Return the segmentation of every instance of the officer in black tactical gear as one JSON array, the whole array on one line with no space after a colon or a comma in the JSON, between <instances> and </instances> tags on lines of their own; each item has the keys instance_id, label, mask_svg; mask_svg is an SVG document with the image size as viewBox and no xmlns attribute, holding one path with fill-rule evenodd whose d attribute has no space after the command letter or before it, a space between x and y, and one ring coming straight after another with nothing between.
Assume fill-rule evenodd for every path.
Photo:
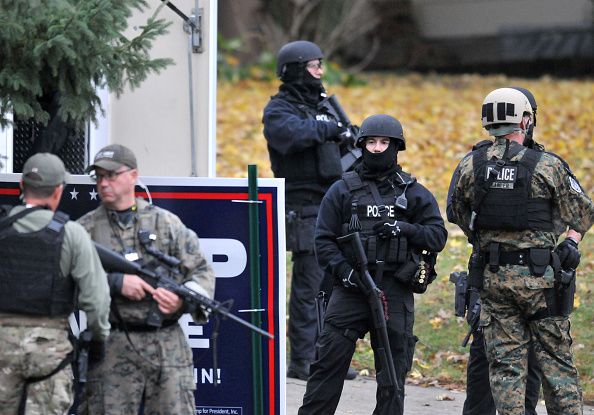
<instances>
[{"instance_id":1,"label":"officer in black tactical gear","mask_svg":"<svg viewBox=\"0 0 594 415\"><path fill-rule=\"evenodd\" d=\"M377 373L384 370L378 360L378 347L386 349L372 327L370 309L356 264L346 249L337 242L337 238L359 231L367 255L369 270L376 284L383 292L389 345L400 390L378 383L374 414L402 414L404 405L404 383L406 374L411 368L417 338L413 335L414 309L413 291L423 292L426 286L417 291L419 263L424 260L425 251L436 253L444 248L448 236L435 197L411 175L403 171L397 163L398 152L405 150L406 144L400 122L389 115L375 115L363 120L357 142L363 150L362 163L352 172L345 173L340 180L333 184L322 200L315 233L315 249L320 266L334 277L334 289L329 301L324 327L319 342L321 346L319 356L313 364L302 406L298 414L330 414L335 412L341 395L344 377L355 349L356 341L370 331Z\"/></svg>"},{"instance_id":2,"label":"officer in black tactical gear","mask_svg":"<svg viewBox=\"0 0 594 415\"><path fill-rule=\"evenodd\" d=\"M265 107L263 116L264 130L274 177L285 178L286 194L287 247L292 253L293 269L289 307L289 337L291 358L287 376L306 380L309 374L309 367L315 356L315 343L317 332L315 298L320 290L324 275L315 258L313 246L314 227L322 197L331 184L341 176L341 144L348 136L348 130L319 105L326 95L321 79L323 72L322 64L323 54L320 48L312 42L301 40L285 44L277 54L277 74L282 82L277 93ZM357 372L350 370L348 378L354 378Z\"/></svg>"}]
</instances>

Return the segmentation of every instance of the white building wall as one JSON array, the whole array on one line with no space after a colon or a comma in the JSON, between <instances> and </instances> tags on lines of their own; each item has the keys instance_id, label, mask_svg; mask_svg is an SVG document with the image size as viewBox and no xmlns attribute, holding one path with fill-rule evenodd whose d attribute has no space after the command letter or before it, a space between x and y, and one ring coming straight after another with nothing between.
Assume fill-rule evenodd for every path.
<instances>
[{"instance_id":1,"label":"white building wall","mask_svg":"<svg viewBox=\"0 0 594 415\"><path fill-rule=\"evenodd\" d=\"M138 157L140 174L154 176L215 176L216 146L216 22L217 0L176 0L174 5L189 17L197 3L203 10L203 53L191 53L192 65L194 113L190 114L190 92L188 61L189 35L183 29L183 20L169 8L164 7L159 16L172 22L168 34L155 40L151 57L170 57L176 62L158 74L152 75L133 91L127 90L118 98L113 93L105 94L104 106L106 113L97 126L91 126L90 155L91 160L98 149L109 143L119 143L131 148ZM140 14L136 14L130 20L128 31L129 36L134 36L153 10ZM195 134L195 151L192 151L190 121L192 115L194 120Z\"/></svg>"},{"instance_id":2,"label":"white building wall","mask_svg":"<svg viewBox=\"0 0 594 415\"><path fill-rule=\"evenodd\" d=\"M507 30L552 28L557 27L588 27L592 25L593 9L592 0L412 0L414 13L422 36L428 39L456 38L478 36L492 36Z\"/></svg>"}]
</instances>

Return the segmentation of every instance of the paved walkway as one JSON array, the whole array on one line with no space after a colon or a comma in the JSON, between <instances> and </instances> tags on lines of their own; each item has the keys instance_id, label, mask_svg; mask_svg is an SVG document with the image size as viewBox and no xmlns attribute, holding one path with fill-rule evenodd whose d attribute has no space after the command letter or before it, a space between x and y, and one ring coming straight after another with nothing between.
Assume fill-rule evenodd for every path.
<instances>
[{"instance_id":1,"label":"paved walkway","mask_svg":"<svg viewBox=\"0 0 594 415\"><path fill-rule=\"evenodd\" d=\"M406 385L405 390L405 415L461 415L465 396L465 392L456 392L434 387L425 387ZM360 377L353 381L346 381L336 415L352 414L367 415L372 413L375 403L375 394L376 386L374 378ZM296 415L304 394L306 382L295 379L287 378L287 386L286 390L287 396L287 408L286 415ZM594 407L588 405L584 410L584 415L594 415ZM542 402L537 408L538 415L546 415L546 410Z\"/></svg>"}]
</instances>

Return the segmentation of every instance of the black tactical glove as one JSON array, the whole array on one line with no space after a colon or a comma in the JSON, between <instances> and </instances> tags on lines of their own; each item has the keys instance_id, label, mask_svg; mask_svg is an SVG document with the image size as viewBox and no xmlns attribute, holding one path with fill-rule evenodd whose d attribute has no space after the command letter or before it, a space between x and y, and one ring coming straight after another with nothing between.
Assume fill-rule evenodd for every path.
<instances>
[{"instance_id":1,"label":"black tactical glove","mask_svg":"<svg viewBox=\"0 0 594 415\"><path fill-rule=\"evenodd\" d=\"M340 123L338 123L338 132L335 136L328 138L328 141L332 141L340 144L341 143L346 142L350 140L352 141L353 140L353 136L350 130L344 126Z\"/></svg>"},{"instance_id":2,"label":"black tactical glove","mask_svg":"<svg viewBox=\"0 0 594 415\"><path fill-rule=\"evenodd\" d=\"M393 223L382 221L376 223L373 227L374 232L381 238L386 239L396 237L400 235L405 236L412 236L416 232L416 228L412 225L406 222L400 221L394 221Z\"/></svg>"},{"instance_id":3,"label":"black tactical glove","mask_svg":"<svg viewBox=\"0 0 594 415\"><path fill-rule=\"evenodd\" d=\"M573 238L567 238L559 244L555 249L555 252L558 254L562 269L567 270L575 270L578 266L580 262L581 255L578 249L578 244Z\"/></svg>"},{"instance_id":4,"label":"black tactical glove","mask_svg":"<svg viewBox=\"0 0 594 415\"><path fill-rule=\"evenodd\" d=\"M343 270L339 276L339 280L342 286L348 290L351 291L361 292L365 295L367 295L368 291L366 286L362 282L360 274L355 270L348 266L343 268Z\"/></svg>"},{"instance_id":5,"label":"black tactical glove","mask_svg":"<svg viewBox=\"0 0 594 415\"><path fill-rule=\"evenodd\" d=\"M92 340L89 344L89 366L93 366L98 364L104 360L105 356L105 341Z\"/></svg>"}]
</instances>

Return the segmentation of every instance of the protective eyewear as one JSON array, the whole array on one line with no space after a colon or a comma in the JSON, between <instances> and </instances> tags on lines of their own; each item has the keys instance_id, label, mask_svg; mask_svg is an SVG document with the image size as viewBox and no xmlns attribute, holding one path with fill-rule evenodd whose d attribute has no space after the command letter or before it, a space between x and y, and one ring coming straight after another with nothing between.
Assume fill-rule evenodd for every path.
<instances>
[{"instance_id":1,"label":"protective eyewear","mask_svg":"<svg viewBox=\"0 0 594 415\"><path fill-rule=\"evenodd\" d=\"M94 172L90 174L90 178L93 182L97 183L101 181L102 179L106 179L108 181L113 181L120 175L126 172L133 170L134 169L130 168L125 170L119 171L107 171L106 173L100 174Z\"/></svg>"},{"instance_id":2,"label":"protective eyewear","mask_svg":"<svg viewBox=\"0 0 594 415\"><path fill-rule=\"evenodd\" d=\"M321 70L322 68L322 62L316 62L318 63L312 62L308 63L306 65L307 70L308 69L316 69Z\"/></svg>"}]
</instances>

